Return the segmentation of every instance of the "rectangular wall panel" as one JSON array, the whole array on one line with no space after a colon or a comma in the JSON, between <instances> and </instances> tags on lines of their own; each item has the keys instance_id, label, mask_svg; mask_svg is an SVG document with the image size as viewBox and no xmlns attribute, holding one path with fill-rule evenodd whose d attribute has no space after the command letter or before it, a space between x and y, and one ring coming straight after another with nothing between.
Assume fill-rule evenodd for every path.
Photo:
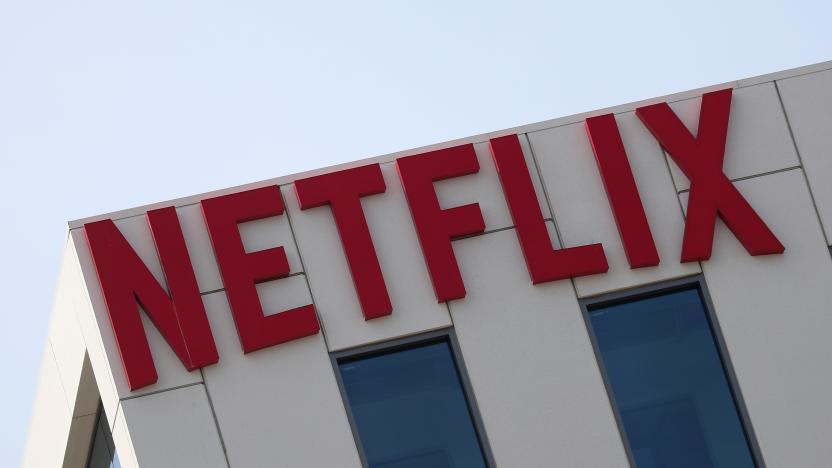
<instances>
[{"instance_id":1,"label":"rectangular wall panel","mask_svg":"<svg viewBox=\"0 0 832 468\"><path fill-rule=\"evenodd\" d=\"M259 467L274 466L301 467L361 467L360 462L324 340L321 334L292 341L243 355L225 293L217 292L205 296L209 318L221 358L220 363L204 368L205 381L225 444L231 467ZM264 302L279 310L308 303L309 293L304 276L300 275L275 282L276 287L263 292Z\"/></svg>"},{"instance_id":2,"label":"rectangular wall panel","mask_svg":"<svg viewBox=\"0 0 832 468\"><path fill-rule=\"evenodd\" d=\"M59 283L53 305L49 328L49 340L51 344L65 396L73 417L94 414L98 408L98 394L83 377L87 377L89 362L86 347L78 319L78 311L83 309L85 294L76 252L73 241L69 239L66 246L59 276Z\"/></svg>"},{"instance_id":3,"label":"rectangular wall panel","mask_svg":"<svg viewBox=\"0 0 832 468\"><path fill-rule=\"evenodd\" d=\"M24 451L22 467L27 468L36 468L52 466L61 466L69 434L71 419L71 410L68 406L61 384L57 365L49 342L47 342L42 354L40 372L33 404L34 410L28 428L27 442Z\"/></svg>"},{"instance_id":4,"label":"rectangular wall panel","mask_svg":"<svg viewBox=\"0 0 832 468\"><path fill-rule=\"evenodd\" d=\"M773 467L786 466L825 467L832 458L832 406L828 403L832 390L832 375L829 371L829 358L832 354L829 332L832 328L832 264L800 169L739 181L737 186L785 246L785 254L751 257L722 223L718 222L712 257L703 263L704 274L727 347L766 465Z\"/></svg>"},{"instance_id":5,"label":"rectangular wall panel","mask_svg":"<svg viewBox=\"0 0 832 468\"><path fill-rule=\"evenodd\" d=\"M204 385L196 384L184 387L120 401L118 419L113 435L123 468L147 467L158 468L228 468Z\"/></svg>"},{"instance_id":6,"label":"rectangular wall panel","mask_svg":"<svg viewBox=\"0 0 832 468\"><path fill-rule=\"evenodd\" d=\"M625 467L629 466L582 315L571 282L567 280L533 286L518 250L516 234L513 229L458 241L456 245L468 294L465 299L450 302L450 309L465 364L497 466L538 467L550 466Z\"/></svg>"},{"instance_id":7,"label":"rectangular wall panel","mask_svg":"<svg viewBox=\"0 0 832 468\"><path fill-rule=\"evenodd\" d=\"M832 243L832 168L832 69L822 72L814 73L787 79L777 82L784 106L804 168L827 238L827 243Z\"/></svg>"}]
</instances>

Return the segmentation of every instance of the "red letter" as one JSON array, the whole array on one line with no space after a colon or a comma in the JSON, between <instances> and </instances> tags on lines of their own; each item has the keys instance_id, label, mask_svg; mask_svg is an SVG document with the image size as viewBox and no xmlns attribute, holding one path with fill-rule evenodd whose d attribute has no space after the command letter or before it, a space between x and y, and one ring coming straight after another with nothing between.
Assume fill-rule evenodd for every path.
<instances>
[{"instance_id":1,"label":"red letter","mask_svg":"<svg viewBox=\"0 0 832 468\"><path fill-rule=\"evenodd\" d=\"M709 259L711 252L717 213L751 255L783 253L784 247L722 171L722 167L728 127L732 89L703 94L697 136L693 136L665 102L636 109L636 114L691 181L681 260L685 262Z\"/></svg>"},{"instance_id":2,"label":"red letter","mask_svg":"<svg viewBox=\"0 0 832 468\"><path fill-rule=\"evenodd\" d=\"M614 115L607 114L586 119L585 123L605 189L619 232L629 264L632 269L659 265L659 258L639 194L618 129Z\"/></svg>"},{"instance_id":3,"label":"red letter","mask_svg":"<svg viewBox=\"0 0 832 468\"><path fill-rule=\"evenodd\" d=\"M450 240L461 236L484 232L485 226L480 209L477 203L441 210L433 185L436 181L478 172L479 166L473 145L469 144L398 159L396 164L436 295L439 302L465 297L465 289Z\"/></svg>"},{"instance_id":4,"label":"red letter","mask_svg":"<svg viewBox=\"0 0 832 468\"><path fill-rule=\"evenodd\" d=\"M85 232L129 385L132 391L157 382L157 375L137 305L137 300L188 371L218 362L218 355L174 207L148 211L147 217L170 293L170 298L110 219L85 224Z\"/></svg>"},{"instance_id":5,"label":"red letter","mask_svg":"<svg viewBox=\"0 0 832 468\"><path fill-rule=\"evenodd\" d=\"M290 270L283 246L246 254L238 228L238 223L279 215L285 211L278 186L268 186L261 188L208 199L201 202L203 212L244 353L248 353L260 349L317 333L320 327L312 304L265 316L255 287L256 283L263 282L287 276Z\"/></svg>"},{"instance_id":6,"label":"red letter","mask_svg":"<svg viewBox=\"0 0 832 468\"><path fill-rule=\"evenodd\" d=\"M561 249L553 249L544 220L524 158L520 143L516 134L490 140L492 154L520 243L533 284L574 277L607 272L608 266L601 244L597 244Z\"/></svg>"},{"instance_id":7,"label":"red letter","mask_svg":"<svg viewBox=\"0 0 832 468\"><path fill-rule=\"evenodd\" d=\"M386 188L379 163L365 166L331 173L296 181L294 185L301 209L330 205L339 234L357 294L366 320L388 315L393 310L361 204L360 197L384 192Z\"/></svg>"}]
</instances>

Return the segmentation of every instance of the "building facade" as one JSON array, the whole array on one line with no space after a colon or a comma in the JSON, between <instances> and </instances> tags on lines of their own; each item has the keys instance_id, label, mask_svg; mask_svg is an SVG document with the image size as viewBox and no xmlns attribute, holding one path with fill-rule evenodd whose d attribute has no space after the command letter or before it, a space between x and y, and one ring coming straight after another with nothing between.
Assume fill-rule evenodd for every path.
<instances>
[{"instance_id":1,"label":"building facade","mask_svg":"<svg viewBox=\"0 0 832 468\"><path fill-rule=\"evenodd\" d=\"M70 222L23 465L27 467L506 467L825 467L832 458L832 339L832 182L832 61L376 158Z\"/></svg>"}]
</instances>

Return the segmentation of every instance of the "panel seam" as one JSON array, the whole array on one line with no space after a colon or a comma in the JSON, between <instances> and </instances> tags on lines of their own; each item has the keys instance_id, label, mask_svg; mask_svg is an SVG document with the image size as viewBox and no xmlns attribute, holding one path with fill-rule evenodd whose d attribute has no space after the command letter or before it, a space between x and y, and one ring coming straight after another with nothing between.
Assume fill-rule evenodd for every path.
<instances>
[{"instance_id":1,"label":"panel seam","mask_svg":"<svg viewBox=\"0 0 832 468\"><path fill-rule=\"evenodd\" d=\"M779 169L758 173L750 175L733 178L728 180L732 182L738 182L748 180L765 176L786 172L797 169L802 169L802 165L797 165L795 166L790 166ZM681 194L690 192L690 188L686 188L688 189L679 190L677 194Z\"/></svg>"},{"instance_id":2,"label":"panel seam","mask_svg":"<svg viewBox=\"0 0 832 468\"><path fill-rule=\"evenodd\" d=\"M140 398L159 394L171 391L185 388L205 383L201 381L199 382L193 382L176 386L158 390L140 394L141 395L132 395L120 398L119 403L131 400Z\"/></svg>"},{"instance_id":3,"label":"panel seam","mask_svg":"<svg viewBox=\"0 0 832 468\"><path fill-rule=\"evenodd\" d=\"M218 419L214 405L210 394L204 372L202 368L199 369L204 385L205 391L207 399L212 415L220 442L223 453L226 463L226 465L230 468L231 466L227 451L227 449L222 432Z\"/></svg>"},{"instance_id":4,"label":"panel seam","mask_svg":"<svg viewBox=\"0 0 832 468\"><path fill-rule=\"evenodd\" d=\"M802 170L802 174L807 187L812 204L826 244L829 246L830 241L828 236L815 199L811 184L806 173L806 168L801 156L800 152L791 124L788 114L785 107L779 87L778 82L774 80L774 86L778 99L795 152Z\"/></svg>"}]
</instances>

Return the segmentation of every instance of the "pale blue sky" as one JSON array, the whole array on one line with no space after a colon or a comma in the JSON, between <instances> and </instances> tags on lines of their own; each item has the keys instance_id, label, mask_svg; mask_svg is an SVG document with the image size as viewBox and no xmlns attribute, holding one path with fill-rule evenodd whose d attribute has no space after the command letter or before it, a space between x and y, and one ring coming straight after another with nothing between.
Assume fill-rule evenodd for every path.
<instances>
[{"instance_id":1,"label":"pale blue sky","mask_svg":"<svg viewBox=\"0 0 832 468\"><path fill-rule=\"evenodd\" d=\"M65 233L67 220L272 177L683 90L832 59L832 1L733 2L725 1L474 2L382 1L371 2L159 1L44 1L0 0L0 289L0 353L4 376L0 390L0 404L6 422L0 426L0 465L15 465L22 453Z\"/></svg>"}]
</instances>

